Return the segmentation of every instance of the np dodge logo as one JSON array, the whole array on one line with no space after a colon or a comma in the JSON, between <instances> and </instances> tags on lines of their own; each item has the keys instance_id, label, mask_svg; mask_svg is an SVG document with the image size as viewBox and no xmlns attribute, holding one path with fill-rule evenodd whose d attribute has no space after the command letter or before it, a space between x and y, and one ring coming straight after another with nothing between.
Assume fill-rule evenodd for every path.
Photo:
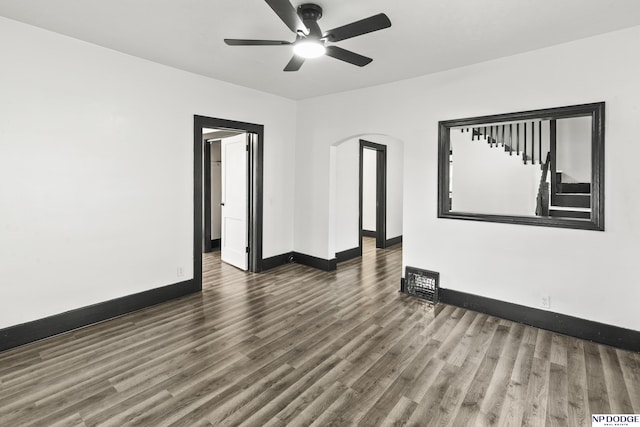
<instances>
[{"instance_id":1,"label":"np dodge logo","mask_svg":"<svg viewBox=\"0 0 640 427\"><path fill-rule=\"evenodd\" d=\"M640 415L626 414L593 414L592 417L592 427L600 426L615 427L640 427Z\"/></svg>"}]
</instances>

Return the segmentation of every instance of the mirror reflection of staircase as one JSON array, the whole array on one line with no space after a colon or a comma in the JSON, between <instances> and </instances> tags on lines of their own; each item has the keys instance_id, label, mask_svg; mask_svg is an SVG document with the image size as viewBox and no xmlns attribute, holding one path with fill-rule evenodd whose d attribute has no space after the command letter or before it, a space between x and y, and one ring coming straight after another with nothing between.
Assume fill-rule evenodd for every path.
<instances>
[{"instance_id":1,"label":"mirror reflection of staircase","mask_svg":"<svg viewBox=\"0 0 640 427\"><path fill-rule=\"evenodd\" d=\"M542 172L538 191L537 204L535 215L559 218L584 219L589 220L591 216L591 184L587 182L562 182L567 179L559 169L554 172L556 151L556 120L537 120L530 122L530 130L531 138L527 142L527 131L529 123L504 124L484 126L471 129L471 140L485 140L490 147L503 147L504 151L510 155L521 156L524 165L539 163ZM543 154L543 129L548 130L548 151L545 158ZM469 128L461 128L462 132L469 132ZM544 121L548 122L549 126L541 126ZM550 186L548 174L552 174Z\"/></svg>"},{"instance_id":2,"label":"mirror reflection of staircase","mask_svg":"<svg viewBox=\"0 0 640 427\"><path fill-rule=\"evenodd\" d=\"M551 206L549 210L549 216L558 217L584 219L589 219L591 214L590 212L591 202L591 183L568 183L563 182L563 172L557 171L555 176L556 185L551 197Z\"/></svg>"}]
</instances>

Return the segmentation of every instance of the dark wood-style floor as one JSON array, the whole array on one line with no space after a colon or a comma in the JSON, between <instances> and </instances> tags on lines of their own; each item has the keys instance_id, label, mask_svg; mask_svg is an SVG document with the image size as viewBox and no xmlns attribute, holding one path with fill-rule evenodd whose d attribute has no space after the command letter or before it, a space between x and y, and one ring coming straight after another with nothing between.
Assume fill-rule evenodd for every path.
<instances>
[{"instance_id":1,"label":"dark wood-style floor","mask_svg":"<svg viewBox=\"0 0 640 427\"><path fill-rule=\"evenodd\" d=\"M640 355L545 331L447 305L436 314L429 305L398 293L401 264L401 247L377 251L369 238L363 258L340 264L337 272L324 272L293 264L260 274L247 274L221 263L216 255L205 256L205 290L200 293L0 354L0 426L106 425L189 426L242 424L256 426L400 425L439 426L526 425L591 426L591 413L640 413Z\"/></svg>"}]
</instances>

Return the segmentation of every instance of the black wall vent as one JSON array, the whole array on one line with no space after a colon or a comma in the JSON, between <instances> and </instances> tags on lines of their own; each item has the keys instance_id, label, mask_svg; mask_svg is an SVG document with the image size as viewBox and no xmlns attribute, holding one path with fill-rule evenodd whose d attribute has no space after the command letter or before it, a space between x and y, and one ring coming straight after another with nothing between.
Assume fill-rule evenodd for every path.
<instances>
[{"instance_id":1,"label":"black wall vent","mask_svg":"<svg viewBox=\"0 0 640 427\"><path fill-rule=\"evenodd\" d=\"M437 303L439 299L439 273L407 266L405 270L405 289L407 294L421 298L432 302Z\"/></svg>"}]
</instances>

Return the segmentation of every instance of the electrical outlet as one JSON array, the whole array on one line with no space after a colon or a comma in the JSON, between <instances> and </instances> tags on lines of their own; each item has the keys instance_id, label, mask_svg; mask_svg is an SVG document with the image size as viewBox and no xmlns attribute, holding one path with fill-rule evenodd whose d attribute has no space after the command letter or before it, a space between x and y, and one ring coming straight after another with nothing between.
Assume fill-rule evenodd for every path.
<instances>
[{"instance_id":1,"label":"electrical outlet","mask_svg":"<svg viewBox=\"0 0 640 427\"><path fill-rule=\"evenodd\" d=\"M184 270L182 266L178 266L180 267L177 267L177 277L183 277L184 273Z\"/></svg>"},{"instance_id":2,"label":"electrical outlet","mask_svg":"<svg viewBox=\"0 0 640 427\"><path fill-rule=\"evenodd\" d=\"M550 309L550 295L546 294L545 294L541 296L540 305L541 307L546 309Z\"/></svg>"}]
</instances>

